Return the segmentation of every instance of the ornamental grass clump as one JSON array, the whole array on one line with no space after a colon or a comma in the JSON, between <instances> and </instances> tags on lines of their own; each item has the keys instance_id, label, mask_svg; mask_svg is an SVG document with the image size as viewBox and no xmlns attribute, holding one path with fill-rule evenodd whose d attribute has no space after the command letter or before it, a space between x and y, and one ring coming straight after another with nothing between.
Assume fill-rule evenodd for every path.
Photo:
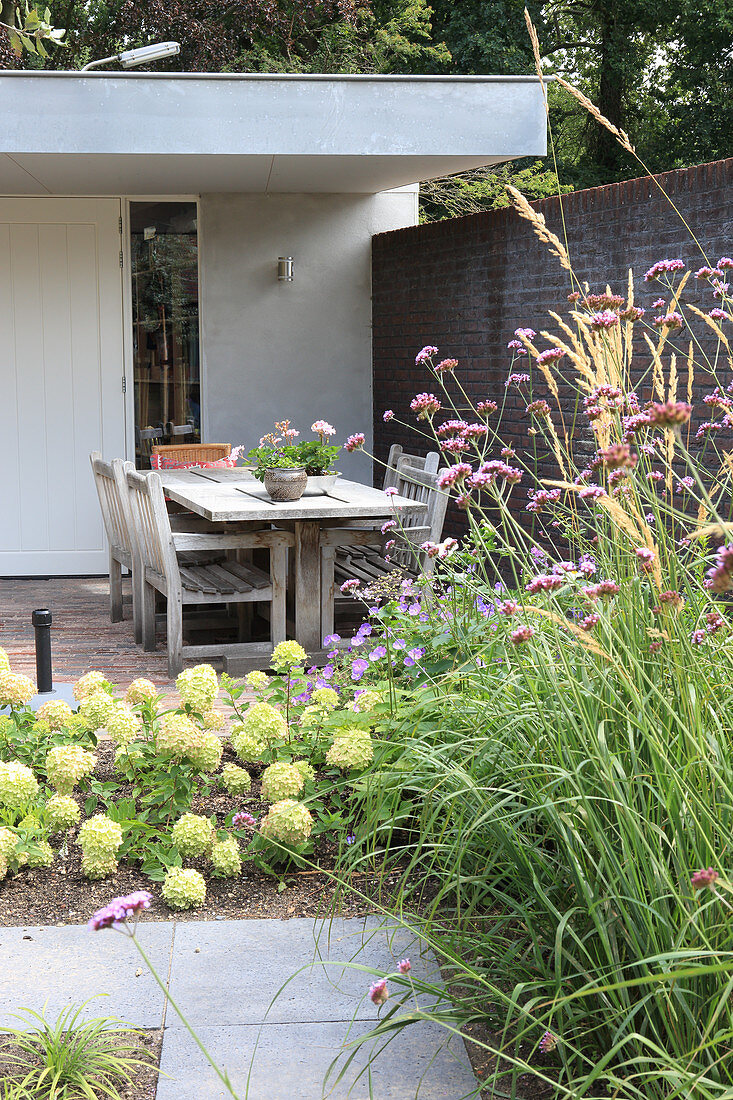
<instances>
[{"instance_id":1,"label":"ornamental grass clump","mask_svg":"<svg viewBox=\"0 0 733 1100\"><path fill-rule=\"evenodd\" d=\"M92 754L75 745L62 745L52 747L47 754L45 767L49 782L59 794L70 795L77 784L84 778L92 773L96 765L96 757Z\"/></svg>"},{"instance_id":2,"label":"ornamental grass clump","mask_svg":"<svg viewBox=\"0 0 733 1100\"><path fill-rule=\"evenodd\" d=\"M80 808L74 799L68 795L56 793L48 801L45 808L48 817L50 832L54 834L64 832L74 827L80 821Z\"/></svg>"},{"instance_id":3,"label":"ornamental grass clump","mask_svg":"<svg viewBox=\"0 0 733 1100\"><path fill-rule=\"evenodd\" d=\"M350 658L351 676L384 690L375 653L380 644L420 655L387 675L397 682L383 771L354 788L351 810L366 846L343 849L350 867L378 859L401 879L406 906L430 882L434 900L420 930L450 971L452 1013L425 1014L456 1031L486 1018L498 1038L482 1041L492 1056L492 1073L482 1084L493 1093L514 1095L520 1075L533 1075L559 1097L727 1100L733 1090L732 929L729 889L709 889L731 881L729 824L733 802L733 734L728 703L733 675L733 447L733 359L728 331L733 305L720 281L733 262L724 256L711 268L692 273L678 258L658 260L646 273L648 289L572 287L568 312L553 311L547 330L517 329L503 389L472 405L464 391L460 365L441 374L431 347L417 356L431 374L434 401L421 425L444 457L436 482L464 513L469 537L415 586L428 592L420 603L389 595L373 617L388 627L369 655ZM529 426L523 446L499 415L504 401L509 411L523 405ZM349 764L337 732L327 762Z\"/></svg>"},{"instance_id":4,"label":"ornamental grass clump","mask_svg":"<svg viewBox=\"0 0 733 1100\"><path fill-rule=\"evenodd\" d=\"M249 792L251 785L251 778L247 770L231 763L224 766L221 773L221 780L225 788L229 794L236 797Z\"/></svg>"},{"instance_id":5,"label":"ornamental grass clump","mask_svg":"<svg viewBox=\"0 0 733 1100\"><path fill-rule=\"evenodd\" d=\"M235 838L231 836L224 840L218 841L213 845L211 852L211 860L214 877L234 877L240 874L242 869L242 861L239 847Z\"/></svg>"},{"instance_id":6,"label":"ornamental grass clump","mask_svg":"<svg viewBox=\"0 0 733 1100\"><path fill-rule=\"evenodd\" d=\"M266 839L286 846L299 847L306 843L311 834L313 826L313 817L305 805L293 799L286 799L272 805L260 825L260 835Z\"/></svg>"},{"instance_id":7,"label":"ornamental grass clump","mask_svg":"<svg viewBox=\"0 0 733 1100\"><path fill-rule=\"evenodd\" d=\"M215 840L215 833L208 818L191 813L185 813L173 826L171 834L172 843L184 858L196 858L209 853Z\"/></svg>"},{"instance_id":8,"label":"ornamental grass clump","mask_svg":"<svg viewBox=\"0 0 733 1100\"><path fill-rule=\"evenodd\" d=\"M276 803L288 798L296 798L302 793L304 785L304 779L299 769L291 764L283 762L276 762L264 770L261 782L261 799L266 802Z\"/></svg>"},{"instance_id":9,"label":"ornamental grass clump","mask_svg":"<svg viewBox=\"0 0 733 1100\"><path fill-rule=\"evenodd\" d=\"M86 878L97 879L114 873L117 869L117 853L122 841L122 826L102 813L86 820L79 829L78 842L82 850L82 871Z\"/></svg>"},{"instance_id":10,"label":"ornamental grass clump","mask_svg":"<svg viewBox=\"0 0 733 1100\"><path fill-rule=\"evenodd\" d=\"M38 795L38 783L30 768L17 761L4 762L0 761L0 807L16 811L23 809Z\"/></svg>"},{"instance_id":11,"label":"ornamental grass clump","mask_svg":"<svg viewBox=\"0 0 733 1100\"><path fill-rule=\"evenodd\" d=\"M189 869L173 866L166 873L162 888L163 897L172 909L183 910L203 905L206 898L206 885L202 874L194 869Z\"/></svg>"}]
</instances>

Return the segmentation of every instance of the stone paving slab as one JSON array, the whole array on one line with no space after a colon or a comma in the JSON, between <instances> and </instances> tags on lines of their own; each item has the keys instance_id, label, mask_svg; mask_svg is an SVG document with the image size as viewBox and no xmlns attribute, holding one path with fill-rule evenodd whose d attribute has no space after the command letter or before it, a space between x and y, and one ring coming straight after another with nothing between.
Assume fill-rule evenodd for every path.
<instances>
[{"instance_id":1,"label":"stone paving slab","mask_svg":"<svg viewBox=\"0 0 733 1100\"><path fill-rule=\"evenodd\" d=\"M93 933L87 926L60 926L0 928L0 1026L25 1026L10 1016L23 1006L40 1012L47 1002L46 1017L53 1023L61 1011L73 1003L77 1005L94 996L83 1012L85 1017L116 1016L137 1026L159 1028L163 1019L164 997L132 943L124 935L108 930ZM173 936L173 922L145 922L143 946L164 980L168 973Z\"/></svg>"},{"instance_id":2,"label":"stone paving slab","mask_svg":"<svg viewBox=\"0 0 733 1100\"><path fill-rule=\"evenodd\" d=\"M453 1039L447 1049L448 1033L437 1025L423 1022L408 1026L387 1045L373 1065L371 1093L367 1074L354 1084L360 1069L366 1065L372 1044L364 1044L342 1083L330 1092L332 1080L324 1090L324 1077L350 1031L347 1023L330 1021L256 1026L208 1026L197 1029L200 1038L218 1064L225 1067L240 1100L320 1100L325 1096L330 1100L417 1100L459 1100L475 1096L476 1085L462 1041ZM156 1100L232 1100L187 1032L180 1028L167 1028L165 1034L161 1065L162 1075L159 1081ZM369 1030L367 1021L360 1021L351 1029L351 1039ZM312 1013L320 1013L320 1004L314 1003ZM252 1055L256 1051L247 1090ZM376 1022L376 1009L372 1006L373 1018Z\"/></svg>"},{"instance_id":3,"label":"stone paving slab","mask_svg":"<svg viewBox=\"0 0 733 1100\"><path fill-rule=\"evenodd\" d=\"M440 977L435 957L420 958L418 943L410 932L399 926L386 931L380 918L337 920L321 923L303 917L286 921L270 920L210 921L177 923L170 992L194 1027L210 1024L214 1018L220 1026L259 1023L277 1024L311 1020L315 1008L318 1020L335 1021L374 1017L374 1006L366 995L374 977L355 966L371 967L381 972L395 971L398 960L409 955L415 978ZM182 1026L171 1010L165 1022L168 1027Z\"/></svg>"}]
</instances>

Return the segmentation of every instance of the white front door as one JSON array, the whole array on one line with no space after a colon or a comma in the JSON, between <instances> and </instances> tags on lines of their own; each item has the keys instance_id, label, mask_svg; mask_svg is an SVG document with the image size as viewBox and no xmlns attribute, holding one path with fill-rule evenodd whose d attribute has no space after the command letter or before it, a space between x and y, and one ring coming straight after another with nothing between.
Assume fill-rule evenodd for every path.
<instances>
[{"instance_id":1,"label":"white front door","mask_svg":"<svg viewBox=\"0 0 733 1100\"><path fill-rule=\"evenodd\" d=\"M108 459L125 456L123 333L119 219L122 206L119 199L39 198L0 199L0 576L86 574L103 573L108 567L101 516L88 455L97 449Z\"/></svg>"}]
</instances>

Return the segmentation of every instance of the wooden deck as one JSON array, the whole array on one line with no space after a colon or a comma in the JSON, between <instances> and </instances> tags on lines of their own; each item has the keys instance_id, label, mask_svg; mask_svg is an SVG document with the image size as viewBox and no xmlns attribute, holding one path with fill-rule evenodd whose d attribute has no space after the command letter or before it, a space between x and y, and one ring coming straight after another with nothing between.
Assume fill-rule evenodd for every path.
<instances>
[{"instance_id":1,"label":"wooden deck","mask_svg":"<svg viewBox=\"0 0 733 1100\"><path fill-rule=\"evenodd\" d=\"M119 623L111 623L109 617L109 583L107 577L73 577L69 578L0 578L0 646L8 652L12 669L35 678L34 630L31 624L31 612L38 608L49 608L53 614L52 640L53 676L56 681L71 682L92 668L103 672L110 681L124 688L136 677L148 677L165 692L174 686L168 678L164 639L159 639L157 652L147 653L134 643L130 602L124 603L125 620ZM123 595L130 599L130 577L123 578Z\"/></svg>"}]
</instances>

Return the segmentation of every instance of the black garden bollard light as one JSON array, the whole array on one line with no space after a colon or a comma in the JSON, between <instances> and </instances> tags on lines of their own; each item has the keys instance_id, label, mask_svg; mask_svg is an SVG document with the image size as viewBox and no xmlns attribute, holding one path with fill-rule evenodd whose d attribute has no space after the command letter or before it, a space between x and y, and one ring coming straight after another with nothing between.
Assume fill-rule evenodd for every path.
<instances>
[{"instance_id":1,"label":"black garden bollard light","mask_svg":"<svg viewBox=\"0 0 733 1100\"><path fill-rule=\"evenodd\" d=\"M32 622L35 632L36 662L36 674L38 693L31 701L30 706L34 713L43 703L56 699L65 701L73 708L77 706L73 692L73 685L69 683L54 683L52 673L51 636L52 615L50 609L45 608L32 611Z\"/></svg>"},{"instance_id":2,"label":"black garden bollard light","mask_svg":"<svg viewBox=\"0 0 733 1100\"><path fill-rule=\"evenodd\" d=\"M38 694L50 694L53 690L52 675L51 640L50 631L52 616L49 609L35 609L32 614L32 621L35 631L36 667Z\"/></svg>"}]
</instances>

